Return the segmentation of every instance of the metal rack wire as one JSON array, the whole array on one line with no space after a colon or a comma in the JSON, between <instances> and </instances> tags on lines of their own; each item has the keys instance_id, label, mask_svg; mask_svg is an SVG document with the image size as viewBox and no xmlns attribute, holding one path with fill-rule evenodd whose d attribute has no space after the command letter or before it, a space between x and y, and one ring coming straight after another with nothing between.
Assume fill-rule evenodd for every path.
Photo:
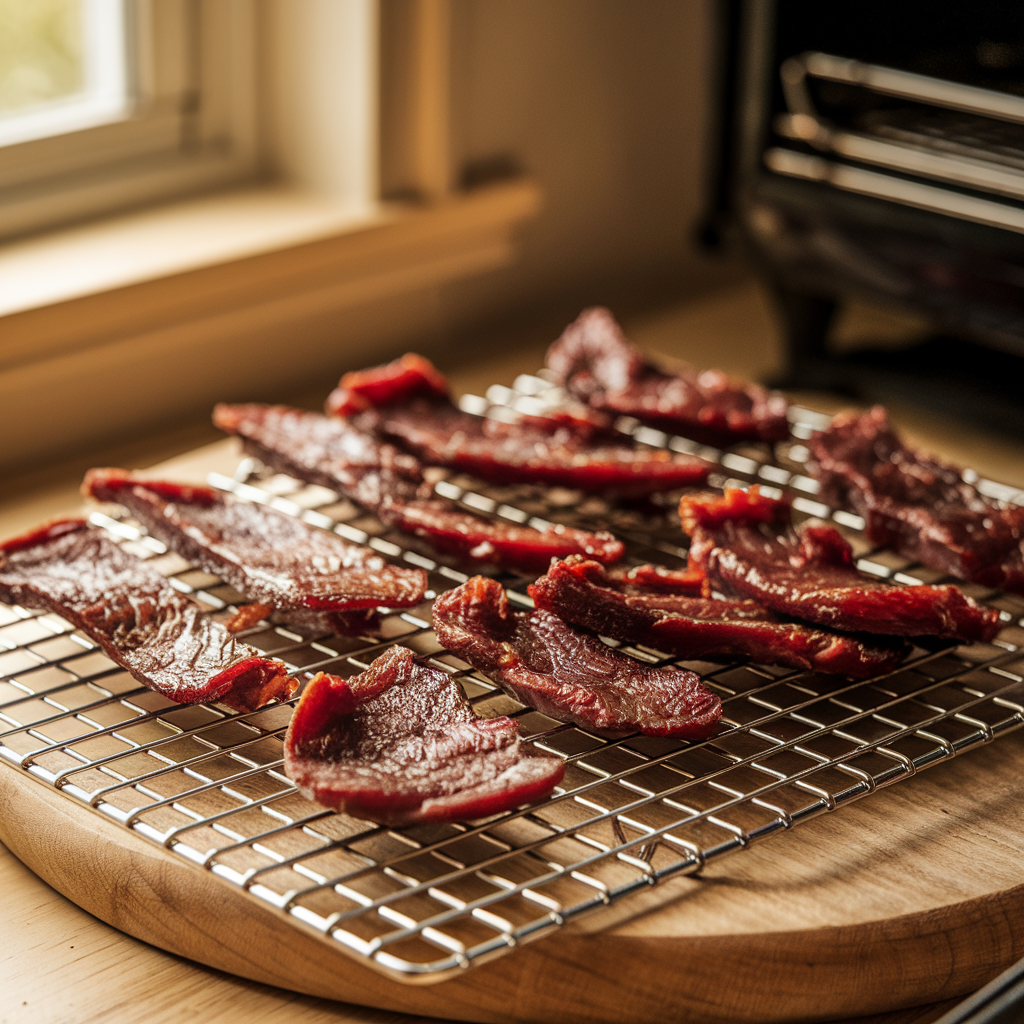
<instances>
[{"instance_id":1,"label":"metal rack wire","mask_svg":"<svg viewBox=\"0 0 1024 1024\"><path fill-rule=\"evenodd\" d=\"M282 771L282 739L294 701L243 714L215 704L183 706L141 687L60 617L0 605L0 759L158 845L382 972L407 982L433 982L498 956L596 910L864 796L1024 725L1024 599L965 584L964 590L1001 611L1006 626L994 644L918 646L898 672L868 682L768 666L687 661L640 646L621 649L645 662L694 668L723 700L724 715L719 734L701 743L633 736L607 740L522 707L437 644L429 625L431 597L467 579L464 573L404 547L405 541L331 491L272 474L246 461L234 478L213 475L210 483L315 523L429 572L431 590L423 607L382 615L382 636L316 636L262 624L244 634L247 643L286 662L299 679L319 670L354 675L389 644L402 643L458 680L479 715L513 715L525 738L566 760L565 781L549 800L483 821L392 829L326 810L301 798ZM802 473L803 440L827 421L809 410L794 409L791 440L775 449L750 444L722 452L625 422L619 425L646 443L699 454L719 465L711 485L788 490L798 514L828 517L852 540L862 571L900 583L937 582L941 575L866 543L857 517L817 503L815 483ZM437 482L436 490L474 510L521 522L536 520L612 528L627 543L629 560L680 564L685 542L669 510L620 508L558 488L488 487L450 474ZM177 557L126 519L95 511L91 519L218 617L230 615L243 596ZM494 416L559 398L542 377L527 377L462 402L467 411ZM978 487L1003 501L1024 504L1024 492L977 480ZM524 578L501 577L514 603L527 606Z\"/></svg>"}]
</instances>

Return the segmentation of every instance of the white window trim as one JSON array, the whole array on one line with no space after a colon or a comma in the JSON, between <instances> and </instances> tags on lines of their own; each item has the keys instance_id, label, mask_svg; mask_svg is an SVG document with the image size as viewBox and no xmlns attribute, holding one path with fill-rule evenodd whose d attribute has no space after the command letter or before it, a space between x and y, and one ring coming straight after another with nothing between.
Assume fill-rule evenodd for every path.
<instances>
[{"instance_id":1,"label":"white window trim","mask_svg":"<svg viewBox=\"0 0 1024 1024\"><path fill-rule=\"evenodd\" d=\"M84 87L81 93L47 102L20 110L0 120L0 147L23 143L124 119L130 104L128 73L128 55L120 52L120 47L111 44L127 35L124 0L86 0L82 9L83 31L85 38L83 69Z\"/></svg>"},{"instance_id":2,"label":"white window trim","mask_svg":"<svg viewBox=\"0 0 1024 1024\"><path fill-rule=\"evenodd\" d=\"M132 47L133 106L128 118L4 147L0 152L0 237L10 237L211 188L256 178L259 170L256 124L256 76L257 20L256 0L217 0L193 6L186 0L126 0ZM197 108L190 112L190 97L198 91L202 96Z\"/></svg>"},{"instance_id":3,"label":"white window trim","mask_svg":"<svg viewBox=\"0 0 1024 1024\"><path fill-rule=\"evenodd\" d=\"M509 265L516 259L515 231L540 208L540 191L528 178L463 193L452 192L447 133L447 31L450 0L401 0L398 11L411 19L410 50L401 57L408 74L409 102L384 132L406 132L395 177L424 199L403 204L379 203L372 194L378 177L376 145L368 145L359 157L324 141L323 124L361 118L356 127L377 137L373 107L333 107L324 99L342 92L330 87L332 75L357 74L375 80L373 60L360 67L326 59L317 67L310 56L325 49L310 41L343 6L361 32L376 32L376 0L265 0L266 25L279 28L268 88L275 92L260 158L285 181L244 187L0 245L0 406L6 410L0 469L29 466L68 450L69 437L80 447L191 413L222 399L266 396L291 359L338 365L338 351L381 343L388 331L415 329L391 300L422 293L438 285ZM303 88L312 88L321 99L301 107ZM287 116L297 102L308 117Z\"/></svg>"}]
</instances>

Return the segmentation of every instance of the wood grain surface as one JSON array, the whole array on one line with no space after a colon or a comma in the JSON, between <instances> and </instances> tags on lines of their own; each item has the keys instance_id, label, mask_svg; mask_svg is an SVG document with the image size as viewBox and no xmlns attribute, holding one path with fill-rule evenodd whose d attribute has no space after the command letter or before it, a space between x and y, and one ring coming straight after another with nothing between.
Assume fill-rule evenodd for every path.
<instances>
[{"instance_id":1,"label":"wood grain surface","mask_svg":"<svg viewBox=\"0 0 1024 1024\"><path fill-rule=\"evenodd\" d=\"M759 1022L821 1019L823 1005L833 1017L863 1015L945 999L974 990L1024 953L1024 811L1016 785L1024 765L1024 735L1014 735L869 798L711 866L703 877L676 880L636 902L553 936L450 982L415 988L380 977L202 871L10 769L0 772L0 839L37 874L86 910L130 934L191 960L261 982L373 1007L467 1021Z\"/></svg>"}]
</instances>

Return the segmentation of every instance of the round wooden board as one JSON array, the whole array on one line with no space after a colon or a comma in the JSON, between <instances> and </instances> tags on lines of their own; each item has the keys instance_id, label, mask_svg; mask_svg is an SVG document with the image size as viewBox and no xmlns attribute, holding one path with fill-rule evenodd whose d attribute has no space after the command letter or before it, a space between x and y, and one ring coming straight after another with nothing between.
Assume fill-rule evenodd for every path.
<instances>
[{"instance_id":1,"label":"round wooden board","mask_svg":"<svg viewBox=\"0 0 1024 1024\"><path fill-rule=\"evenodd\" d=\"M946 999L978 988L1024 953L1024 809L1017 782L1024 774L1024 734L1016 734L715 864L700 878L681 878L446 983L412 987L382 977L198 868L148 843L15 770L0 767L0 839L36 873L87 911L153 945L234 974L305 993L376 1007L467 1021L664 1022L769 1022L851 1017Z\"/></svg>"}]
</instances>

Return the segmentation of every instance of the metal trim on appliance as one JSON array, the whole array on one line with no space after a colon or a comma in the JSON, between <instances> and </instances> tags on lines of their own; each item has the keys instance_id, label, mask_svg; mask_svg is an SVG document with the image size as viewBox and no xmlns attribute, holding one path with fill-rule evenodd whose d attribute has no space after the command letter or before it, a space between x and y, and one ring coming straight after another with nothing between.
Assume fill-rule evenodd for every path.
<instances>
[{"instance_id":1,"label":"metal trim on appliance","mask_svg":"<svg viewBox=\"0 0 1024 1024\"><path fill-rule=\"evenodd\" d=\"M764 154L764 161L769 170L788 177L824 183L845 191L856 193L1019 233L1024 233L1024 209L874 171L779 147L773 147Z\"/></svg>"}]
</instances>

